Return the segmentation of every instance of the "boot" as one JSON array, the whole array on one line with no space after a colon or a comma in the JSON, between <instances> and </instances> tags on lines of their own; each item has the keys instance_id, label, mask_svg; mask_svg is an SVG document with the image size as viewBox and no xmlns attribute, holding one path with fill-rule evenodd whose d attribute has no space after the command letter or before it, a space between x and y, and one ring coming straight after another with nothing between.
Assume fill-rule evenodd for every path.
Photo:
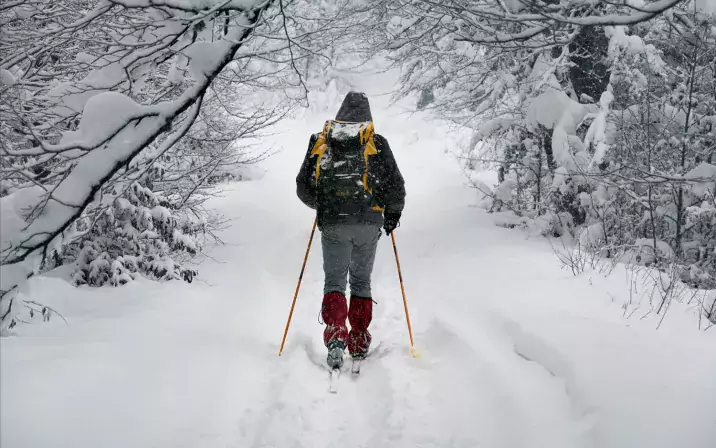
<instances>
[{"instance_id":1,"label":"boot","mask_svg":"<svg viewBox=\"0 0 716 448\"><path fill-rule=\"evenodd\" d=\"M344 362L344 355L346 346L345 342L337 340L329 342L328 347L327 364L329 368L334 369L340 369Z\"/></svg>"},{"instance_id":2,"label":"boot","mask_svg":"<svg viewBox=\"0 0 716 448\"><path fill-rule=\"evenodd\" d=\"M348 336L348 330L346 324L346 320L348 313L346 296L338 292L330 292L324 296L322 306L322 318L326 325L324 332L324 343L329 350L338 347L345 349Z\"/></svg>"},{"instance_id":3,"label":"boot","mask_svg":"<svg viewBox=\"0 0 716 448\"><path fill-rule=\"evenodd\" d=\"M370 324L372 319L372 309L373 303L372 298L367 298L355 296L351 296L350 304L350 308L348 312L348 317L351 327L348 337L348 348L349 352L353 358L364 358L368 352L372 338L368 330Z\"/></svg>"}]
</instances>

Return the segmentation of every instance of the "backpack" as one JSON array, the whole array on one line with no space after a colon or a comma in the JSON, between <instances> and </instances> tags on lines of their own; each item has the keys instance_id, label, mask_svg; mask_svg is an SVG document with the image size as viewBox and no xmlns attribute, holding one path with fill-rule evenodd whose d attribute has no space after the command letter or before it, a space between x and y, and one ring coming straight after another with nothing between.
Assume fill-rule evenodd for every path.
<instances>
[{"instance_id":1,"label":"backpack","mask_svg":"<svg viewBox=\"0 0 716 448\"><path fill-rule=\"evenodd\" d=\"M324 127L311 151L311 155L316 157L314 179L320 203L330 206L332 204L360 204L372 210L382 212L383 208L378 205L373 197L372 178L370 171L370 159L378 153L374 140L374 126L372 121L364 122L346 122L334 120L330 120L325 123Z\"/></svg>"}]
</instances>

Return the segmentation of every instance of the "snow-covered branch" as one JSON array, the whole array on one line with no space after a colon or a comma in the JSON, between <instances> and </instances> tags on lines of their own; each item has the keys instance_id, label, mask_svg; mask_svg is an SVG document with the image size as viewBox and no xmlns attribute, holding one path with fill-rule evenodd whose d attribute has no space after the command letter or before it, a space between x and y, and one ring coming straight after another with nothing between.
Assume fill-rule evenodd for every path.
<instances>
[{"instance_id":1,"label":"snow-covered branch","mask_svg":"<svg viewBox=\"0 0 716 448\"><path fill-rule=\"evenodd\" d=\"M250 13L264 9L272 1L262 0L105 0L109 3L120 5L129 8L137 8L164 7L175 10L197 13L224 11L237 11Z\"/></svg>"},{"instance_id":2,"label":"snow-covered branch","mask_svg":"<svg viewBox=\"0 0 716 448\"><path fill-rule=\"evenodd\" d=\"M126 1L91 2L86 10L74 3L41 1L22 4L0 15L0 24L5 24L0 44L13 49L1 60L4 95L0 103L0 131L4 137L1 171L3 231L1 253L2 328L6 328L21 305L14 302L19 286L65 244L88 233L96 224L83 229L80 220L90 210L107 210L106 203L129 191L124 187L117 190L128 176L144 180L152 167L184 138L195 123L211 85L244 47L252 44L250 37L273 2L269 1ZM195 250L195 245L180 230L167 227L168 236L180 246ZM216 164L199 173L199 183L191 181L193 193L220 165ZM167 275L175 269L147 264L157 276ZM221 15L224 32L217 36L213 20ZM153 155L134 163L148 149ZM144 189L141 197L152 198L149 190ZM33 28L36 19L43 20L43 26ZM181 195L178 208L189 198ZM256 72L242 78L257 78ZM121 264L130 263L125 255Z\"/></svg>"},{"instance_id":3,"label":"snow-covered branch","mask_svg":"<svg viewBox=\"0 0 716 448\"><path fill-rule=\"evenodd\" d=\"M547 3L538 3L530 5L531 13L519 14L513 14L509 10L498 13L493 12L489 15L496 19L522 23L552 21L556 23L561 23L585 26L602 26L633 25L647 21L689 0L661 0L653 1L641 7L636 7L627 0L622 2L616 1L589 1L589 8L585 8L585 15L571 15L568 11L581 7L580 3L586 4L586 2L567 2L560 11L555 11L555 6ZM621 13L612 13L600 14L599 10L608 10L607 6L624 8Z\"/></svg>"}]
</instances>

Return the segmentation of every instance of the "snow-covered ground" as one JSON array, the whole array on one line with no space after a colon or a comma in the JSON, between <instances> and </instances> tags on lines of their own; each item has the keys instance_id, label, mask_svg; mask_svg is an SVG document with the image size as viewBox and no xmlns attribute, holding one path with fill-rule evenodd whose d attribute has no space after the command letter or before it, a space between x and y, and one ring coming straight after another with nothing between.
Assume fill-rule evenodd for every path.
<instances>
[{"instance_id":1,"label":"snow-covered ground","mask_svg":"<svg viewBox=\"0 0 716 448\"><path fill-rule=\"evenodd\" d=\"M266 174L258 180L231 185L214 205L234 221L221 235L227 245L213 248L195 283L137 281L120 288L75 289L56 275L34 279L30 295L60 310L68 320L19 327L18 336L0 341L0 444L3 448L88 447L348 447L713 448L716 438L716 330L698 331L695 312L675 305L657 332L658 318L623 317L621 304L628 299L629 286L623 277L574 276L561 269L547 241L493 226L492 218L477 207L475 191L465 187L458 164L446 153L457 138L423 117L402 114L399 106L387 107L386 86L372 79L356 86L370 92L377 132L387 136L406 180L408 199L402 225L396 232L419 359L411 357L395 264L388 238L382 238L374 274L375 316L372 328L378 356L366 361L359 379L344 375L337 383L338 394L330 394L318 319L322 286L320 243L315 241L283 357L277 353L313 217L295 196L295 178L311 132L319 131L327 114L314 113L281 125L272 141L283 151L265 163ZM338 104L329 104L332 117Z\"/></svg>"}]
</instances>

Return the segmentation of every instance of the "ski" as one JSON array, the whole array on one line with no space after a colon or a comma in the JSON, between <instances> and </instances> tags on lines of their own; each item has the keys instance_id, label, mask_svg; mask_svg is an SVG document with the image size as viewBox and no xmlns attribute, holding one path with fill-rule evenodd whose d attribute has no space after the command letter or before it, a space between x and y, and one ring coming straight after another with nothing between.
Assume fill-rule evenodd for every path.
<instances>
[{"instance_id":1,"label":"ski","mask_svg":"<svg viewBox=\"0 0 716 448\"><path fill-rule=\"evenodd\" d=\"M352 360L351 373L352 375L357 376L360 374L361 362L362 362L364 358L356 358Z\"/></svg>"},{"instance_id":2,"label":"ski","mask_svg":"<svg viewBox=\"0 0 716 448\"><path fill-rule=\"evenodd\" d=\"M342 368L344 364L344 353L342 348L335 348L330 350L327 360L327 364L322 365L327 369L329 376L328 392L334 394L338 394L338 382L344 370ZM350 371L355 380L360 374L363 361L368 358L381 358L390 350L383 347L379 343L364 356L352 357ZM321 365L317 361L315 365Z\"/></svg>"},{"instance_id":3,"label":"ski","mask_svg":"<svg viewBox=\"0 0 716 448\"><path fill-rule=\"evenodd\" d=\"M340 367L335 369L329 369L329 385L328 392L332 394L337 394L338 392L335 386L335 383L339 380L341 373Z\"/></svg>"},{"instance_id":4,"label":"ski","mask_svg":"<svg viewBox=\"0 0 716 448\"><path fill-rule=\"evenodd\" d=\"M385 354L385 350L381 348L381 343L379 343L367 353L364 356L352 357L351 374L354 376L359 376L361 371L361 367L364 360L370 357L381 357Z\"/></svg>"},{"instance_id":5,"label":"ski","mask_svg":"<svg viewBox=\"0 0 716 448\"><path fill-rule=\"evenodd\" d=\"M327 357L326 362L330 369L340 369L344 362L344 350L345 346L337 345L336 346L329 348Z\"/></svg>"}]
</instances>

